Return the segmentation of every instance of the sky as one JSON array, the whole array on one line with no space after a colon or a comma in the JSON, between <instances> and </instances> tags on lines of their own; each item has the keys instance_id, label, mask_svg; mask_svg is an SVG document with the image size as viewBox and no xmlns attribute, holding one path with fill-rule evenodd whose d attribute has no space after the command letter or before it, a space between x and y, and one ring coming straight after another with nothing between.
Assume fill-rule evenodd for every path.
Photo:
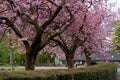
<instances>
[{"instance_id":1,"label":"sky","mask_svg":"<svg viewBox=\"0 0 120 80\"><path fill-rule=\"evenodd\" d=\"M120 0L108 0L108 4L112 3L113 4L109 5L109 9L113 12L115 12L117 15L117 19L120 19Z\"/></svg>"},{"instance_id":2,"label":"sky","mask_svg":"<svg viewBox=\"0 0 120 80\"><path fill-rule=\"evenodd\" d=\"M113 3L109 6L114 6L113 10L117 10L117 8L120 8L120 0L108 0L108 3Z\"/></svg>"}]
</instances>

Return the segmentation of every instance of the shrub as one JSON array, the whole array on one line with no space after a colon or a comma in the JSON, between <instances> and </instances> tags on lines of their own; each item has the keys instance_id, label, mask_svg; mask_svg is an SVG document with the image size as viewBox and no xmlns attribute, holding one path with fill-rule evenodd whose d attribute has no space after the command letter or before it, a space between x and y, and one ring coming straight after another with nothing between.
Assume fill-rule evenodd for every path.
<instances>
[{"instance_id":1,"label":"shrub","mask_svg":"<svg viewBox=\"0 0 120 80\"><path fill-rule=\"evenodd\" d=\"M117 66L115 64L111 63L101 63L99 64L98 64L91 66L83 68L75 69L66 69L62 70L64 69L54 70L46 70L30 71L3 71L5 70L0 71L0 80L73 80L71 79L78 80L116 80L117 68Z\"/></svg>"}]
</instances>

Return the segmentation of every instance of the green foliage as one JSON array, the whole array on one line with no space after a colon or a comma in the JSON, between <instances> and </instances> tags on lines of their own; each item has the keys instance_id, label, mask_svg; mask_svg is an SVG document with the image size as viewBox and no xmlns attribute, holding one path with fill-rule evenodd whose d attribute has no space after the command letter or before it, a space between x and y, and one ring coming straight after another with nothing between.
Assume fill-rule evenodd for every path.
<instances>
[{"instance_id":1,"label":"green foliage","mask_svg":"<svg viewBox=\"0 0 120 80\"><path fill-rule=\"evenodd\" d=\"M112 45L116 50L120 50L120 26L116 26L115 29L114 36L112 40Z\"/></svg>"},{"instance_id":2,"label":"green foliage","mask_svg":"<svg viewBox=\"0 0 120 80\"><path fill-rule=\"evenodd\" d=\"M114 39L118 42L120 43L120 26L116 26L115 28Z\"/></svg>"},{"instance_id":3,"label":"green foliage","mask_svg":"<svg viewBox=\"0 0 120 80\"><path fill-rule=\"evenodd\" d=\"M48 62L47 61L48 54L44 53L40 54L38 54L37 59L38 60L40 64L44 64Z\"/></svg>"},{"instance_id":4,"label":"green foliage","mask_svg":"<svg viewBox=\"0 0 120 80\"><path fill-rule=\"evenodd\" d=\"M60 70L49 70L33 71L0 71L0 80L70 80L74 78L74 80L116 80L117 68L117 66L115 64L111 63L101 63L103 64L98 64L96 65L83 68L75 69L69 69L71 70L67 69L63 70L64 69Z\"/></svg>"},{"instance_id":5,"label":"green foliage","mask_svg":"<svg viewBox=\"0 0 120 80\"><path fill-rule=\"evenodd\" d=\"M17 48L10 48L10 45L9 41L10 41L6 36L5 38L4 36L3 41L0 42L0 60L1 58L0 63L4 65L11 63L10 62L10 49L12 50L13 61L21 62L19 61L22 60L20 61L24 60L21 56L20 54L20 57L17 51ZM16 45L16 41L11 41L12 45Z\"/></svg>"},{"instance_id":6,"label":"green foliage","mask_svg":"<svg viewBox=\"0 0 120 80\"><path fill-rule=\"evenodd\" d=\"M0 63L3 63L4 64L9 62L9 55L10 51L8 47L6 47L4 43L0 43L0 60L1 58Z\"/></svg>"},{"instance_id":7,"label":"green foliage","mask_svg":"<svg viewBox=\"0 0 120 80\"><path fill-rule=\"evenodd\" d=\"M13 53L13 61L16 62L17 65L25 65L25 54L20 54L16 52L17 53Z\"/></svg>"},{"instance_id":8,"label":"green foliage","mask_svg":"<svg viewBox=\"0 0 120 80\"><path fill-rule=\"evenodd\" d=\"M51 54L53 53L45 52L43 50L42 54L38 54L36 62L37 65L42 64L40 65L45 65L54 64L54 58L55 57L51 58Z\"/></svg>"}]
</instances>

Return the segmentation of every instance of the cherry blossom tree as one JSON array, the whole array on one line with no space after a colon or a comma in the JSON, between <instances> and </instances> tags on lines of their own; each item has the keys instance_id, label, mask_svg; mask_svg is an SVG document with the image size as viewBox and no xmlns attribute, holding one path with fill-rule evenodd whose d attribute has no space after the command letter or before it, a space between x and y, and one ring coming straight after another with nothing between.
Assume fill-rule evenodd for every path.
<instances>
[{"instance_id":1,"label":"cherry blossom tree","mask_svg":"<svg viewBox=\"0 0 120 80\"><path fill-rule=\"evenodd\" d=\"M63 53L64 51L66 59L68 67L71 68L75 67L74 66L74 57L75 55L79 56L80 54L84 54L86 57L86 61L89 66L90 64L90 59L91 55L97 53L106 56L104 53L105 53L104 38L105 40L106 34L103 22L106 17L107 14L106 3L105 1L88 1L82 0L84 1L80 1L81 6L79 6L78 12L74 15L75 21L68 27L66 31L63 32L63 33L56 37L51 40L56 43L54 45L53 43L50 45L54 46L58 45L62 50L58 50L58 52L54 50L50 49L48 50L52 50L55 53Z\"/></svg>"},{"instance_id":2,"label":"cherry blossom tree","mask_svg":"<svg viewBox=\"0 0 120 80\"><path fill-rule=\"evenodd\" d=\"M73 15L70 13L75 11L70 11L70 9L71 8L67 7L69 2L74 4L74 1L60 0L23 0L1 0L0 3L0 31L3 33L5 33L8 27L9 28L12 30L12 34L11 38L14 37L22 41L25 47L26 53L26 70L34 70L35 66L36 57L39 51L42 50L49 41L50 40L56 36L60 34L65 31L68 26L73 22ZM76 10L75 8L74 10Z\"/></svg>"}]
</instances>

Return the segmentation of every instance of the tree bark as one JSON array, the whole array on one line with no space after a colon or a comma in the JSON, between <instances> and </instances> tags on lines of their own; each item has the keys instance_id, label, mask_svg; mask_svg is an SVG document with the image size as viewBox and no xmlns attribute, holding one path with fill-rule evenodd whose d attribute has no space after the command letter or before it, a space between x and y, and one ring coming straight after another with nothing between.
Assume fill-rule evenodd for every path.
<instances>
[{"instance_id":1,"label":"tree bark","mask_svg":"<svg viewBox=\"0 0 120 80\"><path fill-rule=\"evenodd\" d=\"M10 49L10 64L13 68L14 65L13 64L13 52L11 48Z\"/></svg>"},{"instance_id":2,"label":"tree bark","mask_svg":"<svg viewBox=\"0 0 120 80\"><path fill-rule=\"evenodd\" d=\"M49 65L50 67L50 57L48 57L46 62L48 67Z\"/></svg>"},{"instance_id":3,"label":"tree bark","mask_svg":"<svg viewBox=\"0 0 120 80\"><path fill-rule=\"evenodd\" d=\"M74 55L66 55L66 59L68 68L74 68Z\"/></svg>"},{"instance_id":4,"label":"tree bark","mask_svg":"<svg viewBox=\"0 0 120 80\"><path fill-rule=\"evenodd\" d=\"M34 70L35 68L36 56L38 55L33 54L35 55L32 55L26 54L26 63L25 70L28 70L26 71L30 70Z\"/></svg>"},{"instance_id":5,"label":"tree bark","mask_svg":"<svg viewBox=\"0 0 120 80\"><path fill-rule=\"evenodd\" d=\"M91 60L90 55L86 54L85 57L86 55L86 60L87 66L90 66L91 64Z\"/></svg>"}]
</instances>

